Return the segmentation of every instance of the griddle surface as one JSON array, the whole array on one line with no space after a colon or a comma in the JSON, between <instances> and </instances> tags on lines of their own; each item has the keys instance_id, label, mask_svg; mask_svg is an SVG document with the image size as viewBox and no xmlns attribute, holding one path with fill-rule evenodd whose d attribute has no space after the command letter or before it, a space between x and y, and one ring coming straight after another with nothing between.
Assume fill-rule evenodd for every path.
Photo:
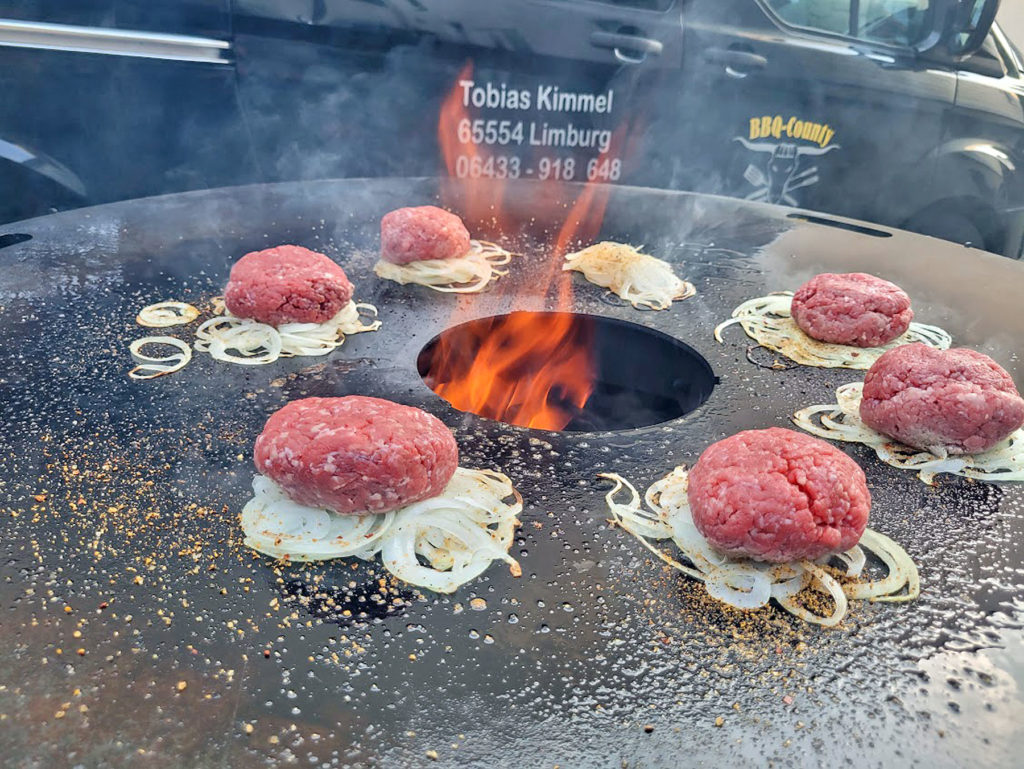
<instances>
[{"instance_id":1,"label":"griddle surface","mask_svg":"<svg viewBox=\"0 0 1024 769\"><path fill-rule=\"evenodd\" d=\"M607 525L599 472L616 470L643 488L678 463L692 463L708 444L742 429L788 425L791 411L830 401L837 386L862 374L818 369L767 370L747 362L747 340L736 327L717 345L711 329L745 299L796 286L815 272L864 270L895 281L911 293L918 320L948 328L958 344L984 350L1022 380L1024 266L975 251L900 232L878 237L786 218L784 209L679 193L617 187L612 193L600 237L645 246L697 286L699 294L663 312L641 312L614 303L580 277L549 270L550 244L580 188L516 183L505 193L511 231L476 221L473 234L525 253L495 291L461 299L374 278L379 216L395 207L438 202L436 180L350 180L225 189L120 203L8 225L0 233L30 233L33 239L0 249L0 532L4 558L0 570L0 752L7 767L255 767L293 760L300 766L663 767L736 765L1013 766L1024 748L1024 636L1022 632L1024 489L943 477L935 488L879 462L865 447L842 445L865 468L874 500L870 525L900 541L920 566L924 593L911 605L856 604L839 630L810 627L773 608L744 614L721 607L688 579L665 571L634 540ZM443 419L458 436L463 466L499 468L510 475L527 502L514 550L525 572L515 580L501 563L451 597L426 594L392 582L381 566L342 561L281 569L242 547L237 515L249 494L252 443L268 414L293 398L356 392L423 407ZM628 320L680 338L705 356L722 382L697 412L665 425L616 433L552 434L506 426L456 412L420 382L414 362L423 345L452 323L506 311L557 309L557 281L574 281L574 310ZM150 382L130 381L128 343L150 332L133 323L139 307L168 298L201 303L221 291L231 264L246 251L291 242L326 252L342 264L357 287L356 299L378 305L383 329L352 337L328 358L296 358L261 367L232 366L199 354L185 370ZM165 331L191 341L196 324Z\"/></svg>"}]
</instances>

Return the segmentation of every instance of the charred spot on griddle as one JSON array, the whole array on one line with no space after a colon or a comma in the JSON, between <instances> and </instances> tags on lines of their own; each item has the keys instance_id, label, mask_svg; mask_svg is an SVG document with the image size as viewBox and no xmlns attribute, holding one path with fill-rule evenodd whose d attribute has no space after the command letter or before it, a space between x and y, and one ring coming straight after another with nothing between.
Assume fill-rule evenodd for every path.
<instances>
[{"instance_id":1,"label":"charred spot on griddle","mask_svg":"<svg viewBox=\"0 0 1024 769\"><path fill-rule=\"evenodd\" d=\"M789 360L779 355L774 354L770 349L760 344L747 346L746 354L747 360L761 368L776 370L788 370L800 368L801 364Z\"/></svg>"},{"instance_id":2,"label":"charred spot on griddle","mask_svg":"<svg viewBox=\"0 0 1024 769\"><path fill-rule=\"evenodd\" d=\"M350 379L353 373L373 368L375 363L372 359L364 358L347 359L343 358L334 358L324 363L318 363L272 380L268 385L274 389L280 389L288 401L306 397L334 397L352 394L362 394L358 389L353 390Z\"/></svg>"},{"instance_id":3,"label":"charred spot on griddle","mask_svg":"<svg viewBox=\"0 0 1024 769\"><path fill-rule=\"evenodd\" d=\"M935 486L928 488L923 496L922 505L925 510L942 511L957 510L965 519L976 518L987 518L997 513L1005 492L998 484L944 475Z\"/></svg>"},{"instance_id":4,"label":"charred spot on griddle","mask_svg":"<svg viewBox=\"0 0 1024 769\"><path fill-rule=\"evenodd\" d=\"M376 579L362 579L353 587L335 585L326 580L311 580L297 575L278 583L283 602L294 602L307 614L317 619L343 627L365 624L401 613L417 599L417 593L405 585L397 587L389 581L383 588Z\"/></svg>"}]
</instances>

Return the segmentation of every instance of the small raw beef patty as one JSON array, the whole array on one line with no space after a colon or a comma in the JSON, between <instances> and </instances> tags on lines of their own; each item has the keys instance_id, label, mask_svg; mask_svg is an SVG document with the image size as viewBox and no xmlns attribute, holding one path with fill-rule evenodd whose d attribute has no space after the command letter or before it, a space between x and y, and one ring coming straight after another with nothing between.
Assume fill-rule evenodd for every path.
<instances>
[{"instance_id":1,"label":"small raw beef patty","mask_svg":"<svg viewBox=\"0 0 1024 769\"><path fill-rule=\"evenodd\" d=\"M331 319L352 299L353 287L342 268L325 255L295 245L283 245L277 247L246 254L232 267L223 299L227 308L234 316L252 319L274 326L292 322L311 323L322 323Z\"/></svg>"},{"instance_id":2,"label":"small raw beef patty","mask_svg":"<svg viewBox=\"0 0 1024 769\"><path fill-rule=\"evenodd\" d=\"M874 347L885 344L905 333L913 317L909 296L895 284L865 273L832 274L824 273L816 276L801 286L794 294L791 311L794 321L807 335L824 342L862 347Z\"/></svg>"},{"instance_id":3,"label":"small raw beef patty","mask_svg":"<svg viewBox=\"0 0 1024 769\"><path fill-rule=\"evenodd\" d=\"M1024 424L1024 403L1009 374L988 356L974 350L959 348L942 351L923 344L911 344L898 347L883 354L871 367L865 378L859 415L868 426L909 446L931 451L939 455L979 453L990 449Z\"/></svg>"},{"instance_id":4,"label":"small raw beef patty","mask_svg":"<svg viewBox=\"0 0 1024 769\"><path fill-rule=\"evenodd\" d=\"M822 440L781 428L742 431L707 448L689 473L688 498L695 525L713 547L726 553L774 562L819 558L827 554L842 552L856 545L866 527L871 501L863 471L851 458Z\"/></svg>"},{"instance_id":5,"label":"small raw beef patty","mask_svg":"<svg viewBox=\"0 0 1024 769\"><path fill-rule=\"evenodd\" d=\"M324 507L341 514L383 513L441 493L458 466L458 449L453 435L441 421L420 409L370 397L348 396L331 398L307 398L291 402L270 416L255 444L254 457L256 468L284 489L293 500L307 506Z\"/></svg>"},{"instance_id":6,"label":"small raw beef patty","mask_svg":"<svg viewBox=\"0 0 1024 769\"><path fill-rule=\"evenodd\" d=\"M398 209L387 214L381 219L381 258L387 262L402 265L417 261L446 259L464 256L471 248L470 235L461 219L454 214L434 206L424 206Z\"/></svg>"}]
</instances>

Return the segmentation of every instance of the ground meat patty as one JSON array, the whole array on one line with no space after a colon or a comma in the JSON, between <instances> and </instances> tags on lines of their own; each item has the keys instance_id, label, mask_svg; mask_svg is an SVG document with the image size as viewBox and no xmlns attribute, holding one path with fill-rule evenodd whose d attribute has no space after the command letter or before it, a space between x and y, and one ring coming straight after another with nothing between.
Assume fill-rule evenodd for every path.
<instances>
[{"instance_id":1,"label":"ground meat patty","mask_svg":"<svg viewBox=\"0 0 1024 769\"><path fill-rule=\"evenodd\" d=\"M423 206L398 209L387 214L381 219L381 258L387 262L402 265L417 261L455 258L465 255L471 248L469 232L459 217L438 207Z\"/></svg>"},{"instance_id":2,"label":"ground meat patty","mask_svg":"<svg viewBox=\"0 0 1024 769\"><path fill-rule=\"evenodd\" d=\"M792 299L792 317L800 329L813 338L824 342L862 347L875 347L889 342L906 332L913 317L909 296L895 284L865 273L832 274L824 273L816 276L801 286Z\"/></svg>"},{"instance_id":3,"label":"ground meat patty","mask_svg":"<svg viewBox=\"0 0 1024 769\"><path fill-rule=\"evenodd\" d=\"M334 317L352 298L353 287L342 268L325 255L294 245L284 245L246 254L232 268L223 299L227 308L234 316L253 319L276 327L288 322L322 323Z\"/></svg>"},{"instance_id":4,"label":"ground meat patty","mask_svg":"<svg viewBox=\"0 0 1024 769\"><path fill-rule=\"evenodd\" d=\"M852 548L858 542L866 526L871 502L863 471L851 458L822 440L783 428L742 431L707 448L689 473L688 496L694 523L711 545L724 552L774 562L813 559Z\"/></svg>"},{"instance_id":5,"label":"ground meat patty","mask_svg":"<svg viewBox=\"0 0 1024 769\"><path fill-rule=\"evenodd\" d=\"M991 448L1024 424L1024 403L1009 374L988 356L974 350L959 348L943 351L921 344L911 344L898 347L883 354L871 367L865 378L859 415L868 426L905 444L937 453L959 454L983 452Z\"/></svg>"},{"instance_id":6,"label":"ground meat patty","mask_svg":"<svg viewBox=\"0 0 1024 769\"><path fill-rule=\"evenodd\" d=\"M307 398L291 402L270 416L255 444L254 457L256 468L284 489L290 497L301 504L328 508L341 514L382 513L440 494L458 466L458 449L453 435L439 419L419 409L372 397L348 396L329 398Z\"/></svg>"}]
</instances>

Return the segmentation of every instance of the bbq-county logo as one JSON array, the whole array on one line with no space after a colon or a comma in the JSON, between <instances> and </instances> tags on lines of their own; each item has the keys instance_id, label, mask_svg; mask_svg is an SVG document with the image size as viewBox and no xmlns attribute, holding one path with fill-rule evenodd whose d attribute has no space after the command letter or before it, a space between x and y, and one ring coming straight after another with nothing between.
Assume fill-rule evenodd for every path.
<instances>
[{"instance_id":1,"label":"bbq-county logo","mask_svg":"<svg viewBox=\"0 0 1024 769\"><path fill-rule=\"evenodd\" d=\"M829 125L801 120L795 117L784 118L780 115L750 118L748 136L733 137L748 150L764 157L748 164L743 175L745 180L755 188L745 197L750 200L796 206L800 203L793 192L820 182L818 166L805 164L803 159L819 157L841 147L837 144L830 144L836 132Z\"/></svg>"}]
</instances>

